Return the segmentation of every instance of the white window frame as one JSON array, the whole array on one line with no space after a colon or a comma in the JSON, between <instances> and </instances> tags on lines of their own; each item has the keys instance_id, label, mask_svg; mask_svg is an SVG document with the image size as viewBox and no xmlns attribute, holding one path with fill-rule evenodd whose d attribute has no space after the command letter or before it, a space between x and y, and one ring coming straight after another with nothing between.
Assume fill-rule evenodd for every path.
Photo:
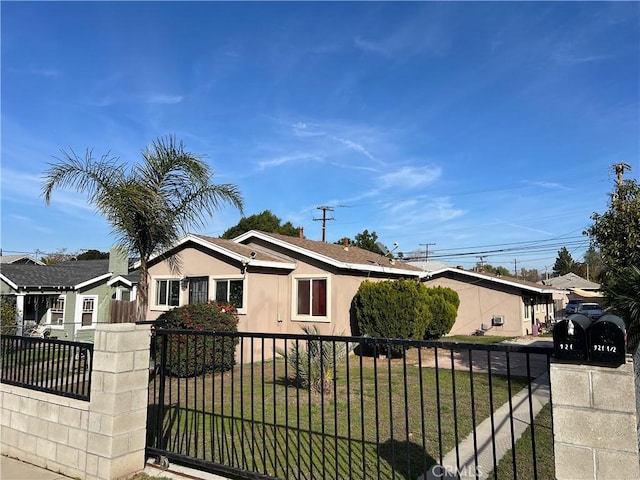
<instances>
[{"instance_id":1,"label":"white window frame","mask_svg":"<svg viewBox=\"0 0 640 480\"><path fill-rule=\"evenodd\" d=\"M76 322L78 330L83 330L94 329L97 323L98 313L98 295L80 295L77 297L76 312ZM93 300L93 307L91 325L82 325L82 318L84 311L84 300Z\"/></svg>"},{"instance_id":2,"label":"white window frame","mask_svg":"<svg viewBox=\"0 0 640 480\"><path fill-rule=\"evenodd\" d=\"M292 288L293 295L292 296L291 303L292 321L318 322L327 323L331 322L331 310L332 306L331 297L331 276L326 274L310 274L308 275L294 275L292 278L293 283ZM303 315L298 314L298 280L326 280L326 315L323 316Z\"/></svg>"},{"instance_id":3,"label":"white window frame","mask_svg":"<svg viewBox=\"0 0 640 480\"><path fill-rule=\"evenodd\" d=\"M122 286L118 286L117 288L116 286L116 300L123 301L122 297L125 292L128 292L130 297L129 301L132 301L133 293L130 288Z\"/></svg>"},{"instance_id":4,"label":"white window frame","mask_svg":"<svg viewBox=\"0 0 640 480\"><path fill-rule=\"evenodd\" d=\"M247 278L243 275L222 275L218 276L210 276L209 289L211 297L214 301L216 300L217 288L217 283L223 281L229 282L230 281L242 281L243 292L242 295L242 303L243 307L237 310L237 314L246 314L248 310L247 299L248 298L247 291L248 290L247 285L248 285ZM230 287L227 290L228 294L230 291Z\"/></svg>"},{"instance_id":5,"label":"white window frame","mask_svg":"<svg viewBox=\"0 0 640 480\"><path fill-rule=\"evenodd\" d=\"M62 324L55 323L57 324L52 323L52 317L55 310L56 313L60 311L58 309L54 309L53 305L49 308L47 318L47 324L53 329L63 330L65 326L65 320L66 306L67 304L66 299L66 295L60 295L56 298L56 302L62 300L63 304L62 312Z\"/></svg>"},{"instance_id":6,"label":"white window frame","mask_svg":"<svg viewBox=\"0 0 640 480\"><path fill-rule=\"evenodd\" d=\"M183 297L182 279L174 276L160 276L152 278L152 295L151 310L160 311L167 311L176 308L184 304ZM177 281L179 285L178 304L174 306L168 305L161 305L157 303L158 299L158 281ZM170 298L168 294L167 299Z\"/></svg>"}]
</instances>

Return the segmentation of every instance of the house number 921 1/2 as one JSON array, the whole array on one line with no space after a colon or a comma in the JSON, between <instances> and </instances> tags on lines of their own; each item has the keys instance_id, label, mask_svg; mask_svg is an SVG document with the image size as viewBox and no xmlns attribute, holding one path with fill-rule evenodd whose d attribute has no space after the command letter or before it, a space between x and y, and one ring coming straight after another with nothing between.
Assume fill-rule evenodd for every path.
<instances>
[{"instance_id":1,"label":"house number 921 1/2","mask_svg":"<svg viewBox=\"0 0 640 480\"><path fill-rule=\"evenodd\" d=\"M617 348L616 346L608 345L599 345L597 344L593 346L593 350L599 352L613 353L617 353Z\"/></svg>"}]
</instances>

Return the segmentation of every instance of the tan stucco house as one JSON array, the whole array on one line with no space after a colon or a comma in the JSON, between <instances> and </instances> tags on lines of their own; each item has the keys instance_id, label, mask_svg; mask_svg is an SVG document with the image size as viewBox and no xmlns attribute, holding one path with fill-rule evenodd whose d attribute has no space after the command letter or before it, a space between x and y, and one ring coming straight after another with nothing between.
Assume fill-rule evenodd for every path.
<instances>
[{"instance_id":1,"label":"tan stucco house","mask_svg":"<svg viewBox=\"0 0 640 480\"><path fill-rule=\"evenodd\" d=\"M372 252L348 245L341 245L257 231L250 231L232 240L228 240L193 234L185 237L170 251L151 259L149 266L150 283L148 319L154 320L163 312L176 306L211 300L235 303L239 314L239 331L273 333L302 333L301 325L316 324L322 334L351 334L350 313L351 302L362 281L407 278L420 278L424 273L420 269ZM179 260L179 270L171 269L171 260Z\"/></svg>"},{"instance_id":2,"label":"tan stucco house","mask_svg":"<svg viewBox=\"0 0 640 480\"><path fill-rule=\"evenodd\" d=\"M458 293L460 300L457 319L450 333L452 335L468 335L480 330L486 335L509 336L521 336L533 334L542 324L555 318L553 296L561 291L556 288L508 277L493 275L486 273L449 267L430 272L424 281L427 286L436 286L449 287Z\"/></svg>"}]
</instances>

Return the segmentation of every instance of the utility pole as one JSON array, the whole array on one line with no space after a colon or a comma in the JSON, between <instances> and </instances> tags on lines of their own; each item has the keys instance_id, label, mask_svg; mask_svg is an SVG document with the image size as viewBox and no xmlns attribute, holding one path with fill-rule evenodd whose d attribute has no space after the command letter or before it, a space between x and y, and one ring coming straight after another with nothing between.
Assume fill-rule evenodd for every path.
<instances>
[{"instance_id":1,"label":"utility pole","mask_svg":"<svg viewBox=\"0 0 640 480\"><path fill-rule=\"evenodd\" d=\"M515 278L518 278L517 261L517 259L514 259L514 274Z\"/></svg>"},{"instance_id":2,"label":"utility pole","mask_svg":"<svg viewBox=\"0 0 640 480\"><path fill-rule=\"evenodd\" d=\"M325 242L326 224L326 222L330 220L335 220L335 218L331 217L327 217L327 211L333 212L334 208L333 207L325 206L318 206L317 209L322 210L322 218L315 218L312 220L317 221L322 221L322 241Z\"/></svg>"},{"instance_id":3,"label":"utility pole","mask_svg":"<svg viewBox=\"0 0 640 480\"><path fill-rule=\"evenodd\" d=\"M616 182L618 188L620 188L622 184L623 180L624 171L627 170L631 170L631 166L627 163L621 162L613 165L617 177Z\"/></svg>"},{"instance_id":4,"label":"utility pole","mask_svg":"<svg viewBox=\"0 0 640 480\"><path fill-rule=\"evenodd\" d=\"M426 252L425 263L428 262L429 252L429 246L431 245L435 245L435 243L425 243L419 245L427 247L426 248Z\"/></svg>"}]
</instances>

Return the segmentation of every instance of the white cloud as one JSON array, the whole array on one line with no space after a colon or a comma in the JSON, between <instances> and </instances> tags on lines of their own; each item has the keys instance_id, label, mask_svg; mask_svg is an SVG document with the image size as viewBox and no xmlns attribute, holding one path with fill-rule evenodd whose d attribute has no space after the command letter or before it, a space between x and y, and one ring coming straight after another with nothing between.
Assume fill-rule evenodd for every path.
<instances>
[{"instance_id":1,"label":"white cloud","mask_svg":"<svg viewBox=\"0 0 640 480\"><path fill-rule=\"evenodd\" d=\"M34 67L27 69L25 69L10 67L6 70L12 73L32 75L46 77L56 77L62 74L59 70L53 68L41 67Z\"/></svg>"},{"instance_id":2,"label":"white cloud","mask_svg":"<svg viewBox=\"0 0 640 480\"><path fill-rule=\"evenodd\" d=\"M385 174L380 178L382 189L395 188L406 189L415 188L434 183L441 175L442 169L436 166L414 167L406 166L396 171Z\"/></svg>"},{"instance_id":3,"label":"white cloud","mask_svg":"<svg viewBox=\"0 0 640 480\"><path fill-rule=\"evenodd\" d=\"M464 215L466 211L459 208L455 208L448 197L427 198L422 196L410 199L392 203L385 211L389 218L389 221L385 227L390 230L401 230L406 231L408 227L428 229L434 223L440 223L449 221Z\"/></svg>"},{"instance_id":4,"label":"white cloud","mask_svg":"<svg viewBox=\"0 0 640 480\"><path fill-rule=\"evenodd\" d=\"M535 181L537 182L531 182L530 181L531 185L537 186L543 188L561 190L571 190L570 188L555 182Z\"/></svg>"},{"instance_id":5,"label":"white cloud","mask_svg":"<svg viewBox=\"0 0 640 480\"><path fill-rule=\"evenodd\" d=\"M320 156L313 154L300 153L296 154L282 156L271 159L258 162L258 166L260 170L264 170L268 168L277 167L284 165L288 163L302 161L322 161L322 158Z\"/></svg>"},{"instance_id":6,"label":"white cloud","mask_svg":"<svg viewBox=\"0 0 640 480\"><path fill-rule=\"evenodd\" d=\"M374 161L379 162L364 146L356 142L350 140L337 137L331 137L335 140L341 143L349 148L360 153L361 153L370 159Z\"/></svg>"},{"instance_id":7,"label":"white cloud","mask_svg":"<svg viewBox=\"0 0 640 480\"><path fill-rule=\"evenodd\" d=\"M183 101L184 97L180 95L154 94L148 94L140 97L143 103L152 104L175 104L179 103Z\"/></svg>"}]
</instances>

